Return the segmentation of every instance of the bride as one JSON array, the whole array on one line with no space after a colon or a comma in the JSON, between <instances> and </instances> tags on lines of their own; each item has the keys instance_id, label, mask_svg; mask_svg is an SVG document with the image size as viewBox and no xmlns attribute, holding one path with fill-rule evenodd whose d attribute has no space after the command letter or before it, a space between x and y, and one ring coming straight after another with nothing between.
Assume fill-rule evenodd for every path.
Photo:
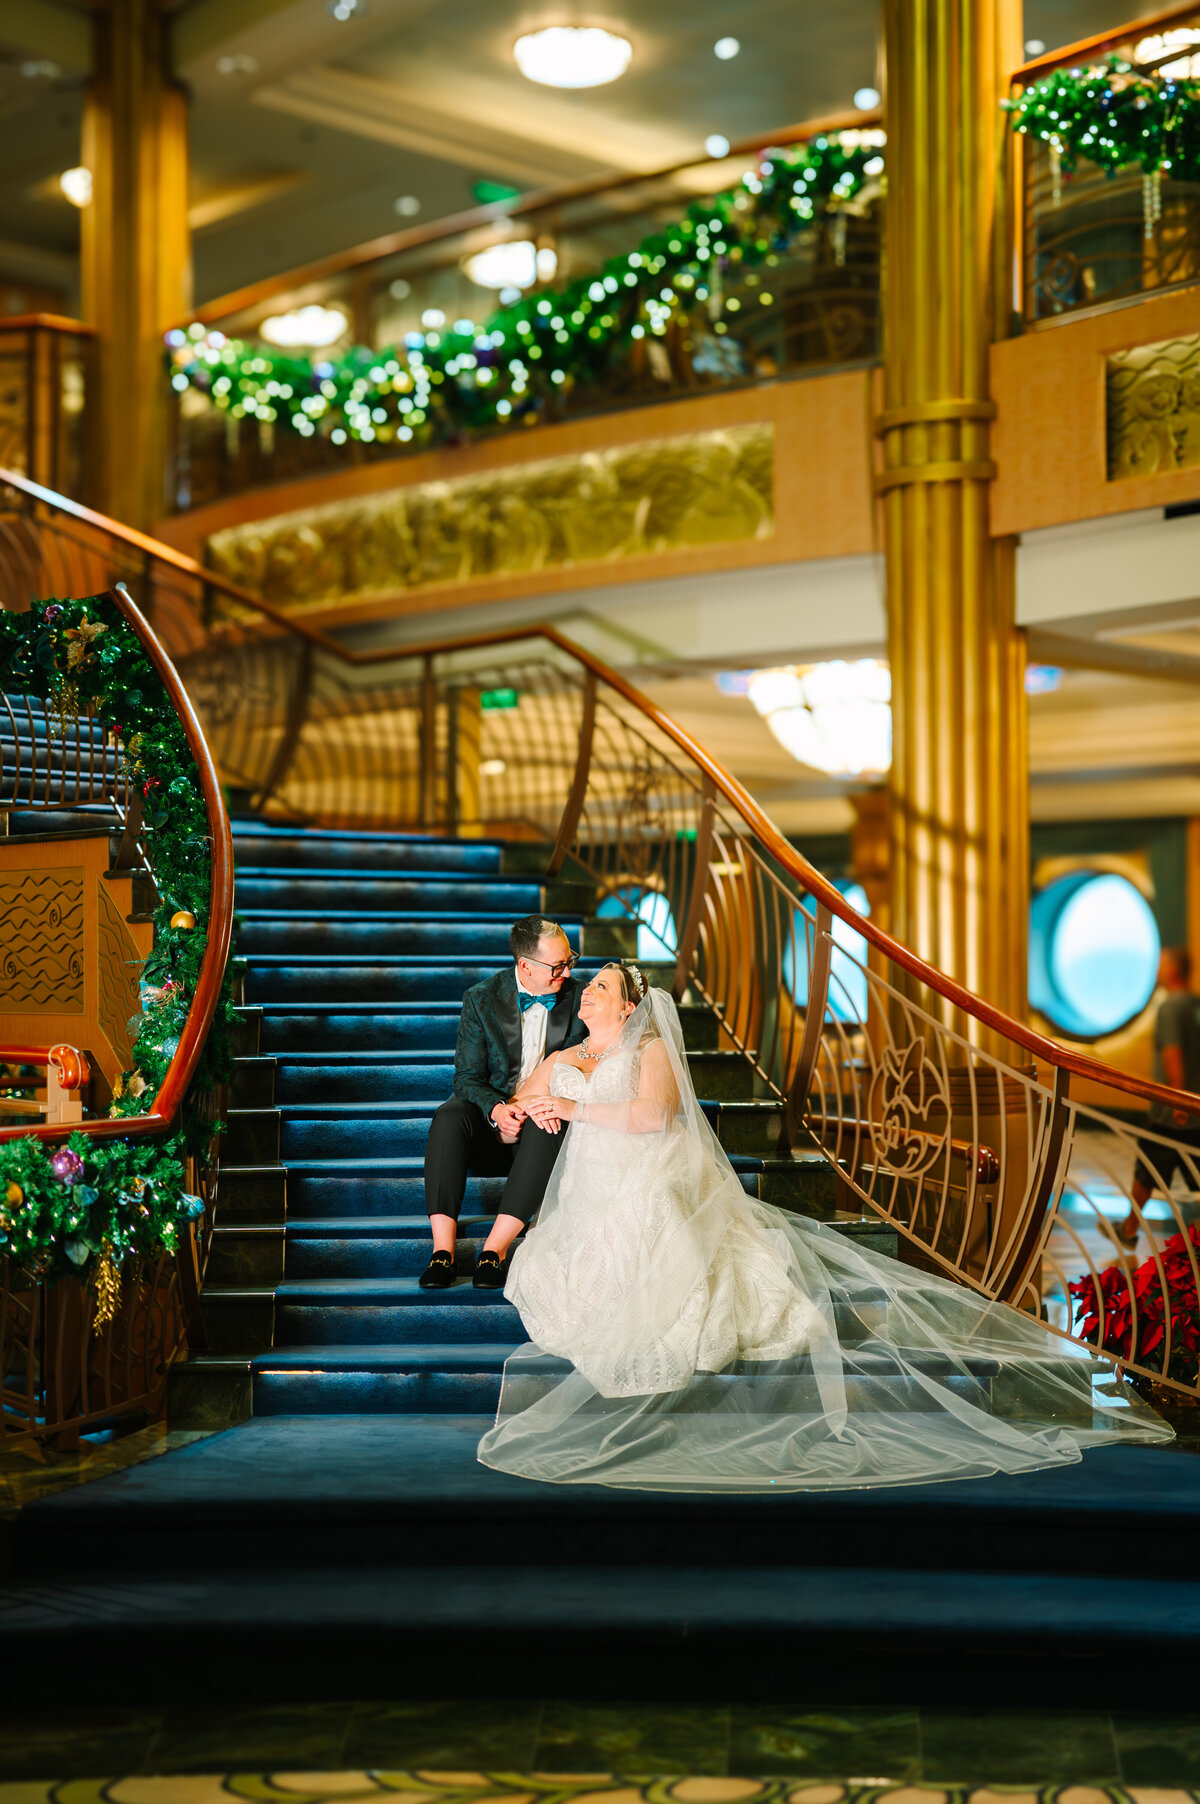
<instances>
[{"instance_id":1,"label":"bride","mask_svg":"<svg viewBox=\"0 0 1200 1804\"><path fill-rule=\"evenodd\" d=\"M589 1039L542 1061L515 1098L544 1132L570 1130L536 1223L513 1256L505 1289L531 1339L507 1360L496 1424L480 1442L477 1457L489 1466L536 1479L670 1490L791 1490L890 1485L1014 1472L1078 1461L1082 1448L1116 1440L1169 1440L1172 1431L1102 1364L1027 1316L944 1279L859 1249L835 1230L748 1198L699 1107L689 1077L676 1008L635 966L610 964L590 982L579 1004Z\"/></svg>"}]
</instances>

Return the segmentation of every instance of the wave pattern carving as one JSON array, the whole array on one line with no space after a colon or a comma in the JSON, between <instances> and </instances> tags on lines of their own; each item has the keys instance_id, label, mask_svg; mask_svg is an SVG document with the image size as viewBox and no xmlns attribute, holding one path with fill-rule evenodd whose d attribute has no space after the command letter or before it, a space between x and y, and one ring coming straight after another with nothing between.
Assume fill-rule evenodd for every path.
<instances>
[{"instance_id":1,"label":"wave pattern carving","mask_svg":"<svg viewBox=\"0 0 1200 1804\"><path fill-rule=\"evenodd\" d=\"M71 1013L84 1010L84 905L82 868L66 868L0 874L0 920L3 924L3 944L0 948L0 1013L39 1008Z\"/></svg>"}]
</instances>

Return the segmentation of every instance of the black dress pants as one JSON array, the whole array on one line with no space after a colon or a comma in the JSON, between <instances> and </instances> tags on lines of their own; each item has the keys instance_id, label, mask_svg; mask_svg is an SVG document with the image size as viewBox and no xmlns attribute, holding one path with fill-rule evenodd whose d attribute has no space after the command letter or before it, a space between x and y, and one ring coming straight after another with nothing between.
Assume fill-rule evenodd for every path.
<instances>
[{"instance_id":1,"label":"black dress pants","mask_svg":"<svg viewBox=\"0 0 1200 1804\"><path fill-rule=\"evenodd\" d=\"M499 1211L528 1223L540 1205L565 1137L565 1128L552 1135L527 1118L514 1146L505 1145L475 1103L454 1095L437 1109L432 1120L425 1156L425 1184L427 1212L458 1218L468 1176L507 1176Z\"/></svg>"}]
</instances>

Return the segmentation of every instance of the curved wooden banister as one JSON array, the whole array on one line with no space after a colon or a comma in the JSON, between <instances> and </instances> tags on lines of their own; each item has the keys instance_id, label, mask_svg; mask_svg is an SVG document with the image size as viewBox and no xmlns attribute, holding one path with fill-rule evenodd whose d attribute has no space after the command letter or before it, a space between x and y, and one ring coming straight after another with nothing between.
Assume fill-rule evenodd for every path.
<instances>
[{"instance_id":1,"label":"curved wooden banister","mask_svg":"<svg viewBox=\"0 0 1200 1804\"><path fill-rule=\"evenodd\" d=\"M193 707L170 658L122 584L106 596L134 632L162 681L183 728L197 767L211 841L212 870L207 941L196 988L180 1040L150 1113L137 1116L88 1120L77 1124L0 1130L0 1141L29 1135L49 1141L62 1140L74 1132L101 1138L157 1136L171 1130L195 1070L214 1016L231 947L234 879L232 834L216 767ZM108 525L102 516L92 516L99 524ZM50 497L57 506L62 498Z\"/></svg>"},{"instance_id":2,"label":"curved wooden banister","mask_svg":"<svg viewBox=\"0 0 1200 1804\"><path fill-rule=\"evenodd\" d=\"M0 483L91 526L204 584L267 621L280 632L307 643L348 666L364 668L540 640L553 645L625 701L675 745L742 820L759 844L813 899L934 994L1052 1068L1105 1085L1144 1102L1156 1102L1200 1115L1200 1097L1122 1072L1089 1055L1064 1047L976 996L854 910L839 891L788 840L740 782L667 713L620 673L546 623L453 637L406 642L368 651L358 651L280 610L172 548L1 468ZM176 673L159 645L158 654L171 674L172 691L183 698L193 750L204 741ZM214 904L210 936L217 931L217 837L214 833ZM200 769L213 771L206 747ZM214 794L226 818L213 772ZM144 620L140 630L154 639ZM137 612L126 596L122 605Z\"/></svg>"},{"instance_id":3,"label":"curved wooden banister","mask_svg":"<svg viewBox=\"0 0 1200 1804\"><path fill-rule=\"evenodd\" d=\"M1079 40L1044 53L1020 66L1013 74L1012 81L1026 84L1051 71L1095 62L1105 53L1135 38L1150 36L1168 30L1173 26L1200 22L1200 10L1193 0L1187 4L1177 4L1142 18L1126 22L1120 27Z\"/></svg>"}]
</instances>

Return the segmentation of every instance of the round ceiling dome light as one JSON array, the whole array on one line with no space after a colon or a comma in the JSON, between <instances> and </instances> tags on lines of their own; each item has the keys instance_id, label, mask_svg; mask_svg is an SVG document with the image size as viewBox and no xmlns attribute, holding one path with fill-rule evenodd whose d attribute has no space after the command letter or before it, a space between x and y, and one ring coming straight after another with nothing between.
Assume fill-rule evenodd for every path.
<instances>
[{"instance_id":1,"label":"round ceiling dome light","mask_svg":"<svg viewBox=\"0 0 1200 1804\"><path fill-rule=\"evenodd\" d=\"M550 26L517 38L513 48L513 55L519 69L526 78L543 85L569 89L582 89L608 84L624 74L632 58L632 44L624 37L599 27Z\"/></svg>"},{"instance_id":2,"label":"round ceiling dome light","mask_svg":"<svg viewBox=\"0 0 1200 1804\"><path fill-rule=\"evenodd\" d=\"M538 277L536 247L532 241L516 240L493 245L464 260L463 268L470 280L482 287L501 290L512 288L522 291L536 284Z\"/></svg>"}]
</instances>

